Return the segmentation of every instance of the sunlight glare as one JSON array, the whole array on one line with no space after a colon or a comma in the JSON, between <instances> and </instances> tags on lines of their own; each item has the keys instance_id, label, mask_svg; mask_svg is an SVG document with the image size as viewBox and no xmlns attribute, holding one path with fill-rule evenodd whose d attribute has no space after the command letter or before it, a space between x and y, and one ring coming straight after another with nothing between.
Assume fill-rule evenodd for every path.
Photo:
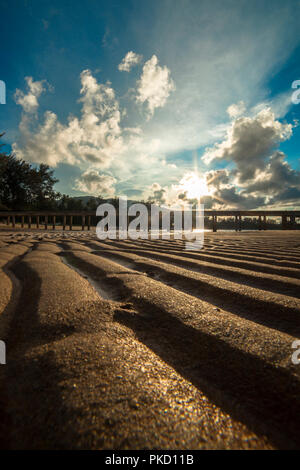
<instances>
[{"instance_id":1,"label":"sunlight glare","mask_svg":"<svg viewBox=\"0 0 300 470\"><path fill-rule=\"evenodd\" d=\"M186 193L187 198L190 199L200 199L202 196L209 195L210 192L207 185L206 181L207 180L202 177L200 177L197 173L193 172L194 173L190 173L182 182L182 185L183 189Z\"/></svg>"}]
</instances>

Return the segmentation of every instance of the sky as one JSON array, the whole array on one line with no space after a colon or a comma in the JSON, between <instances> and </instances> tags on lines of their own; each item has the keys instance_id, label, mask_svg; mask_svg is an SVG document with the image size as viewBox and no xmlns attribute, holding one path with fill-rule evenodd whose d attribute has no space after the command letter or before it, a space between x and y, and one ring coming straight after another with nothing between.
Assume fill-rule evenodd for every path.
<instances>
[{"instance_id":1,"label":"sky","mask_svg":"<svg viewBox=\"0 0 300 470\"><path fill-rule=\"evenodd\" d=\"M189 0L88 0L84 2L61 0L0 0L1 21L0 36L1 49L0 78L6 85L6 104L0 104L0 132L6 132L2 142L19 158L35 164L45 163L52 167L59 181L55 188L62 193L77 196L89 195L111 197L124 195L133 200L149 200L162 204L183 204L200 198L207 208L300 208L300 167L299 163L300 123L300 64L299 1Z\"/></svg>"}]
</instances>

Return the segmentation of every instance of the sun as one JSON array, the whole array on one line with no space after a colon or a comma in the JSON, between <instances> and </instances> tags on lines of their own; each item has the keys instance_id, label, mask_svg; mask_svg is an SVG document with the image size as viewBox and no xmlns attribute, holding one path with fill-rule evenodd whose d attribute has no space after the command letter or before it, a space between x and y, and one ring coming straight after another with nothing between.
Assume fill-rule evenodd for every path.
<instances>
[{"instance_id":1,"label":"sun","mask_svg":"<svg viewBox=\"0 0 300 470\"><path fill-rule=\"evenodd\" d=\"M198 200L202 197L210 194L206 181L206 179L200 176L195 172L191 173L190 173L184 177L181 181L182 188L185 193L186 193L186 197L189 199L198 199Z\"/></svg>"}]
</instances>

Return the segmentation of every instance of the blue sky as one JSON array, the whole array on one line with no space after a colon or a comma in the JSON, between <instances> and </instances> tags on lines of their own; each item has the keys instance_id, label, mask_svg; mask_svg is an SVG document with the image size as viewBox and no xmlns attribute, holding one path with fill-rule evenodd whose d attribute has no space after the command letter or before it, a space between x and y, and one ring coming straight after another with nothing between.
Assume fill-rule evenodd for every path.
<instances>
[{"instance_id":1,"label":"blue sky","mask_svg":"<svg viewBox=\"0 0 300 470\"><path fill-rule=\"evenodd\" d=\"M63 193L75 195L127 195L132 198L148 198L167 203L193 199L196 195L195 187L202 188L199 194L209 207L300 207L299 154L300 130L296 123L300 116L300 106L292 102L292 83L300 78L300 44L299 23L300 3L296 1L233 1L171 0L71 1L1 0L1 58L0 79L5 81L7 88L6 105L0 105L0 131L6 132L4 141L18 157L36 163L47 163L54 168L59 181L56 188Z\"/></svg>"}]
</instances>

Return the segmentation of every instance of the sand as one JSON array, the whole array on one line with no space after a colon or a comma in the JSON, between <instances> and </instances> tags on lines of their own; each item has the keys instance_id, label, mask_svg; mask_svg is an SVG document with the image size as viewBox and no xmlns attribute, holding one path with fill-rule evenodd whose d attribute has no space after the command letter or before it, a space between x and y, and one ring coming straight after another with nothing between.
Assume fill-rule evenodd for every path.
<instances>
[{"instance_id":1,"label":"sand","mask_svg":"<svg viewBox=\"0 0 300 470\"><path fill-rule=\"evenodd\" d=\"M1 229L0 234L0 339L6 341L8 364L0 366L0 447L14 449L250 449L300 448L300 366L292 363L292 342L300 336L300 231L284 231L227 233L205 233L205 247L199 251L186 251L182 240L149 240L99 241L94 232L27 230Z\"/></svg>"}]
</instances>

